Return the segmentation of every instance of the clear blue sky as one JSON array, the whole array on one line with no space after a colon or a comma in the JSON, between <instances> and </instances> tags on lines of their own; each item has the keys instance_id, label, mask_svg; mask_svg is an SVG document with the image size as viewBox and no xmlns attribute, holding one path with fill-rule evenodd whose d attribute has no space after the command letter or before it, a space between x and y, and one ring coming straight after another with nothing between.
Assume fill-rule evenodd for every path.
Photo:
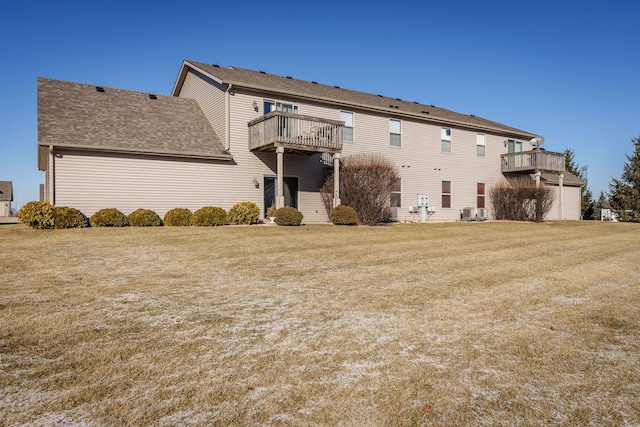
<instances>
[{"instance_id":1,"label":"clear blue sky","mask_svg":"<svg viewBox=\"0 0 640 427\"><path fill-rule=\"evenodd\" d=\"M502 1L401 1L378 3L370 1L258 2L174 1L33 1L2 1L0 8L0 180L13 180L16 207L38 198L38 185L44 181L36 166L37 122L36 81L38 76L169 95L183 59L242 67L440 106L462 113L472 114L545 136L545 148L556 152L571 148L579 165L588 165L589 186L596 198L613 177L619 178L632 145L630 140L640 135L640 0L581 1L547 0L532 2Z\"/></svg>"}]
</instances>

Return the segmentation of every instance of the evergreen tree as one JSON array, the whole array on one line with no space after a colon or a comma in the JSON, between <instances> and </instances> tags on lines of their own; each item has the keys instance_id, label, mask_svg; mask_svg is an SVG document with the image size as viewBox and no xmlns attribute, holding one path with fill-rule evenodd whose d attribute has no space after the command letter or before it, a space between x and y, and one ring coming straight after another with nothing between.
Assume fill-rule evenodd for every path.
<instances>
[{"instance_id":1,"label":"evergreen tree","mask_svg":"<svg viewBox=\"0 0 640 427\"><path fill-rule=\"evenodd\" d=\"M613 179L609 186L610 191L609 196L611 207L616 213L620 221L629 221L638 222L640 219L640 136L632 140L634 148L632 155L626 155L628 162L624 165L621 180Z\"/></svg>"},{"instance_id":2,"label":"evergreen tree","mask_svg":"<svg viewBox=\"0 0 640 427\"><path fill-rule=\"evenodd\" d=\"M586 183L581 189L581 215L582 219L589 220L594 219L595 202L591 190L588 188L587 179L584 175L583 171L579 164L575 162L575 155L571 149L567 149L564 151L565 159L565 170L571 173Z\"/></svg>"}]
</instances>

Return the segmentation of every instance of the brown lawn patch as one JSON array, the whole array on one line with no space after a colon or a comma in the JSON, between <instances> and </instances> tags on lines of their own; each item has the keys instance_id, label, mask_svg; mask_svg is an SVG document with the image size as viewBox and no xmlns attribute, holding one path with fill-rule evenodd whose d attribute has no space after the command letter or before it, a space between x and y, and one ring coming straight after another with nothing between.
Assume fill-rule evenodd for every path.
<instances>
[{"instance_id":1,"label":"brown lawn patch","mask_svg":"<svg viewBox=\"0 0 640 427\"><path fill-rule=\"evenodd\" d=\"M589 222L537 224L496 223L404 225L356 228L325 226L286 227L144 228L36 231L20 226L3 226L0 231L0 425L92 424L303 425L632 425L640 424L640 225Z\"/></svg>"}]
</instances>

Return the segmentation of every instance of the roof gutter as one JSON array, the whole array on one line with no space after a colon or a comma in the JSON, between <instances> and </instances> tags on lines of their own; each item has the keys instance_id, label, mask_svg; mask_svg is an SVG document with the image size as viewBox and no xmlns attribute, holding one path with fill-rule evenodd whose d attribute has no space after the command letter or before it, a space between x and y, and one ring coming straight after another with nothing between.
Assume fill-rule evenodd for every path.
<instances>
[{"instance_id":1,"label":"roof gutter","mask_svg":"<svg viewBox=\"0 0 640 427\"><path fill-rule=\"evenodd\" d=\"M231 98L230 100L231 92L234 84L229 84L226 92L225 93L225 150L229 151L230 147L230 127L231 119L230 106Z\"/></svg>"},{"instance_id":2,"label":"roof gutter","mask_svg":"<svg viewBox=\"0 0 640 427\"><path fill-rule=\"evenodd\" d=\"M233 160L233 155L225 153L223 154L209 155L197 153L186 153L172 152L168 151L164 152L140 150L133 150L124 148L112 147L99 147L82 145L64 144L57 144L53 145L44 144L40 145L49 148L50 160L50 166L53 161L53 148L61 148L69 150L82 151L88 151L108 153L126 154L145 155L163 157L183 158L207 160Z\"/></svg>"}]
</instances>

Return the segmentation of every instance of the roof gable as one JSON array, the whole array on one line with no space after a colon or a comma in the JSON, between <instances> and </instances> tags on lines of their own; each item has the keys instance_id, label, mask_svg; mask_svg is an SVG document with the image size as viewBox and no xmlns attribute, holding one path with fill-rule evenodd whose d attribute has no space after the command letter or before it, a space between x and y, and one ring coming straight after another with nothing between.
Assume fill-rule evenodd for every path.
<instances>
[{"instance_id":1,"label":"roof gable","mask_svg":"<svg viewBox=\"0 0 640 427\"><path fill-rule=\"evenodd\" d=\"M202 63L188 60L183 63L183 74L185 66L197 69L214 78L224 84L275 93L279 93L339 105L343 107L353 107L384 112L390 115L401 117L405 116L420 120L439 123L445 125L458 126L527 140L539 136L528 132L472 115L466 115L432 105L428 105L375 94L371 94L292 78L287 76L279 76L260 71L255 71L233 66L225 68L215 65ZM184 75L180 75L174 89L174 96L179 93Z\"/></svg>"},{"instance_id":2,"label":"roof gable","mask_svg":"<svg viewBox=\"0 0 640 427\"><path fill-rule=\"evenodd\" d=\"M38 142L40 146L53 146L106 151L119 151L188 157L209 158L230 158L196 100L136 92L43 78L38 78ZM43 150L39 150L39 169L46 169L46 159L42 158Z\"/></svg>"}]
</instances>

